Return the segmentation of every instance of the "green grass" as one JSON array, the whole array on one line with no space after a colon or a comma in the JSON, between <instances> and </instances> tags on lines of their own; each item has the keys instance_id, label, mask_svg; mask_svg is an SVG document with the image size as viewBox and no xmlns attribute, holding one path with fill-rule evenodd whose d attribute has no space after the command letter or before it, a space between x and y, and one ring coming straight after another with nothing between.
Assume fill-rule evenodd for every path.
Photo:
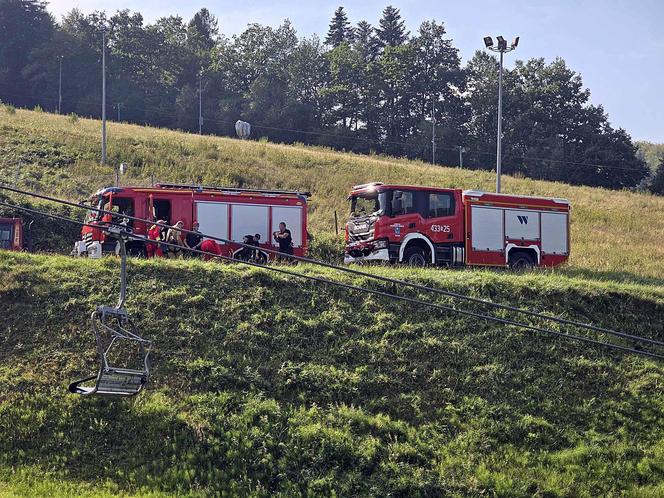
<instances>
[{"instance_id":1,"label":"green grass","mask_svg":"<svg viewBox=\"0 0 664 498\"><path fill-rule=\"evenodd\" d=\"M127 184L148 184L152 174L157 181L190 182L201 178L204 183L236 186L311 190L313 194L310 210L311 229L315 236L329 239L336 210L342 223L347 209L346 195L353 184L379 180L387 182L490 190L494 188L494 174L487 171L471 171L431 166L423 163L391 158L340 153L323 148L283 145L225 138L207 137L132 125L109 123L109 165L125 162L130 166L128 175L122 180ZM664 285L664 198L645 194L569 185L507 176L503 178L504 192L564 197L572 201L572 250L569 266L559 271L567 275ZM74 122L65 116L19 110L12 114L0 109L0 180L48 192L79 200L98 188L113 183L113 169L99 166L100 125L98 121L83 119Z\"/></svg>"},{"instance_id":2,"label":"green grass","mask_svg":"<svg viewBox=\"0 0 664 498\"><path fill-rule=\"evenodd\" d=\"M23 496L191 495L262 496L334 495L343 496L660 496L664 477L664 371L659 363L442 312L436 312L330 286L283 279L275 274L241 266L189 261L131 261L128 307L145 335L155 340L150 388L134 400L87 399L66 393L68 382L94 369L93 338L86 319L96 305L115 302L119 264L112 258L96 261L53 256L0 253L0 485L0 494ZM383 272L469 294L546 310L566 317L664 339L664 291L655 286L541 272L521 276L504 272L376 269ZM302 264L294 270L363 285L377 285L363 278L352 279Z\"/></svg>"},{"instance_id":3,"label":"green grass","mask_svg":"<svg viewBox=\"0 0 664 498\"><path fill-rule=\"evenodd\" d=\"M67 383L94 370L95 356L87 318L96 305L114 303L118 266L113 258L94 261L55 256L0 253L0 496L366 496L664 496L664 374L660 363L455 315L304 281L288 280L258 269L192 261L131 261L128 308L146 335L155 340L150 388L134 400L87 399L66 393ZM664 340L664 197L505 177L504 191L569 198L573 203L572 254L568 266L518 275L503 271L370 267L371 271ZM349 186L370 180L491 190L493 173L437 167L400 159L339 153L327 149L199 136L158 129L109 123L109 164L129 163L128 184L148 184L152 174L156 180L244 186L312 190L310 217L315 257L334 258L341 244L332 232L334 211L343 220ZM100 122L6 108L0 110L0 180L78 200L112 181L112 168L98 165ZM75 229L42 221L33 226L42 246L64 249ZM295 271L376 287L375 282L301 264ZM445 297L418 296L447 304ZM465 309L486 311L475 304Z\"/></svg>"}]
</instances>

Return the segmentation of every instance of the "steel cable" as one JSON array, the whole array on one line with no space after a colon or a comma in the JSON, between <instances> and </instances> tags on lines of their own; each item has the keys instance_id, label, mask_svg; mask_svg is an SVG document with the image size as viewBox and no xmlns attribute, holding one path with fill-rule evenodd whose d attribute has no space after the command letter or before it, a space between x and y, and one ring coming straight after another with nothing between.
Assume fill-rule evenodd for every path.
<instances>
[{"instance_id":1,"label":"steel cable","mask_svg":"<svg viewBox=\"0 0 664 498\"><path fill-rule=\"evenodd\" d=\"M121 234L128 238L145 242L159 244L226 261L243 264L290 276L361 292L398 300L439 310L446 311L501 324L514 326L523 329L604 347L627 353L664 360L664 355L658 353L636 349L597 340L582 336L560 332L525 323L484 314L472 311L459 309L438 303L433 303L414 298L398 295L383 291L340 282L320 277L303 274L280 267L265 265L249 261L238 260L231 257L219 255L195 249L187 248L178 245L156 240L141 236L126 231ZM0 205L30 213L89 227L98 228L98 226L63 216L0 201Z\"/></svg>"},{"instance_id":2,"label":"steel cable","mask_svg":"<svg viewBox=\"0 0 664 498\"><path fill-rule=\"evenodd\" d=\"M387 277L329 263L311 258L282 253L274 249L262 248L260 250L273 255L328 268L349 274L373 279L386 283L408 287L422 291L430 292L495 308L513 312L554 322L561 324L611 335L638 342L664 347L664 342L654 339L605 328L590 324L549 315L530 310L466 295L455 292L393 278ZM0 189L41 199L69 206L114 216L118 216L143 223L153 224L153 221L125 214L119 215L115 212L60 199L42 194L22 190L0 183ZM233 244L255 250L255 246L218 237L199 232L195 232L206 238L227 244ZM181 227L180 231L187 234L194 232ZM167 228L174 228L173 225L162 224Z\"/></svg>"}]
</instances>

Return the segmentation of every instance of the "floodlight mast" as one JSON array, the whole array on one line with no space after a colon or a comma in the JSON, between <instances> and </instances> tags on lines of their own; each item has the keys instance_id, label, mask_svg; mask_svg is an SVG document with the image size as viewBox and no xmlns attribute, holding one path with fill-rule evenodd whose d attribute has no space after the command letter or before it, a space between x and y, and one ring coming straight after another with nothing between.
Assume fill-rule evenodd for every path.
<instances>
[{"instance_id":1,"label":"floodlight mast","mask_svg":"<svg viewBox=\"0 0 664 498\"><path fill-rule=\"evenodd\" d=\"M502 121L502 90L503 68L503 59L504 53L513 51L518 46L519 40L519 36L515 37L511 45L508 48L507 41L501 36L496 36L497 46L495 46L492 37L488 36L483 38L485 46L488 50L500 53L499 76L498 114L497 137L496 170L496 192L500 194L501 188L501 161Z\"/></svg>"}]
</instances>

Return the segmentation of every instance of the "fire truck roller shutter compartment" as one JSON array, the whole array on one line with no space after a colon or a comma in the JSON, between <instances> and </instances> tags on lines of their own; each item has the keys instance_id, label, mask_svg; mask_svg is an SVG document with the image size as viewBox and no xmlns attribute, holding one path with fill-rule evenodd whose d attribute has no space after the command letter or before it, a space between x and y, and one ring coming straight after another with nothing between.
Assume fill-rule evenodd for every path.
<instances>
[{"instance_id":1,"label":"fire truck roller shutter compartment","mask_svg":"<svg viewBox=\"0 0 664 498\"><path fill-rule=\"evenodd\" d=\"M271 232L279 231L279 222L285 222L287 229L291 231L293 247L302 247L302 207L297 207L275 206L272 209L272 225ZM270 239L274 245L275 244L274 240Z\"/></svg>"},{"instance_id":2,"label":"fire truck roller shutter compartment","mask_svg":"<svg viewBox=\"0 0 664 498\"><path fill-rule=\"evenodd\" d=\"M269 239L268 227L269 215L269 206L265 205L245 204L231 204L231 211L232 220L231 229L231 240L242 243L244 235L249 235L260 234L262 243Z\"/></svg>"},{"instance_id":3,"label":"fire truck roller shutter compartment","mask_svg":"<svg viewBox=\"0 0 664 498\"><path fill-rule=\"evenodd\" d=\"M505 237L511 240L517 239L530 240L538 240L540 235L539 229L540 225L539 212L535 211L525 210L505 210Z\"/></svg>"},{"instance_id":4,"label":"fire truck roller shutter compartment","mask_svg":"<svg viewBox=\"0 0 664 498\"><path fill-rule=\"evenodd\" d=\"M567 255L569 251L568 242L568 213L554 213L544 212L541 214L542 230L542 235L541 246L543 254L548 254Z\"/></svg>"},{"instance_id":5,"label":"fire truck roller shutter compartment","mask_svg":"<svg viewBox=\"0 0 664 498\"><path fill-rule=\"evenodd\" d=\"M472 238L472 249L478 251L498 251L503 250L504 244L503 209L477 206L472 206L471 210L472 228L471 226Z\"/></svg>"},{"instance_id":6,"label":"fire truck roller shutter compartment","mask_svg":"<svg viewBox=\"0 0 664 498\"><path fill-rule=\"evenodd\" d=\"M229 205L225 203L213 202L196 202L196 219L199 223L201 232L213 236L225 239L228 239L228 215Z\"/></svg>"}]
</instances>

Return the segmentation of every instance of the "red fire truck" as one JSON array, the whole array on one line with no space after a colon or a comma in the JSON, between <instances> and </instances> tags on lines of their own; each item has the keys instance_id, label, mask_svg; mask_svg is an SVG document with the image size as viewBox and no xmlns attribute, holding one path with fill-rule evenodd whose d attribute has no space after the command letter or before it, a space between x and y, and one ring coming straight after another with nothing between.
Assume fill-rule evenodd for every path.
<instances>
[{"instance_id":1,"label":"red fire truck","mask_svg":"<svg viewBox=\"0 0 664 498\"><path fill-rule=\"evenodd\" d=\"M23 221L19 218L0 218L0 249L19 251L23 249Z\"/></svg>"},{"instance_id":2,"label":"red fire truck","mask_svg":"<svg viewBox=\"0 0 664 498\"><path fill-rule=\"evenodd\" d=\"M151 224L161 219L170 225L183 220L185 230L191 230L193 221L198 221L201 233L232 241L229 245L219 242L223 255L231 256L241 248L236 242L243 242L244 236L260 234L260 247L279 250L271 234L279 229L279 222L285 222L292 235L293 253L299 257L307 254L307 200L310 194L305 192L248 189L176 184L159 184L153 187L111 187L100 190L91 197L91 204L94 208L112 211L117 214L101 214L91 209L86 219L89 224L102 226L112 221L126 223L136 235L146 236ZM103 229L86 226L81 231L82 239L75 244L73 254L99 258L104 252L115 252L116 241L110 237L107 241ZM130 241L127 245L127 253L139 256L147 254L142 241ZM148 223L128 219L126 215L152 221Z\"/></svg>"},{"instance_id":3,"label":"red fire truck","mask_svg":"<svg viewBox=\"0 0 664 498\"><path fill-rule=\"evenodd\" d=\"M569 234L570 202L564 199L490 193L478 191L431 187L386 185L378 182L354 186L350 194L351 212L346 225L345 262L381 261L400 262L416 266L433 265L461 266L465 265L506 266L519 269L535 266L557 266L569 257Z\"/></svg>"}]
</instances>

